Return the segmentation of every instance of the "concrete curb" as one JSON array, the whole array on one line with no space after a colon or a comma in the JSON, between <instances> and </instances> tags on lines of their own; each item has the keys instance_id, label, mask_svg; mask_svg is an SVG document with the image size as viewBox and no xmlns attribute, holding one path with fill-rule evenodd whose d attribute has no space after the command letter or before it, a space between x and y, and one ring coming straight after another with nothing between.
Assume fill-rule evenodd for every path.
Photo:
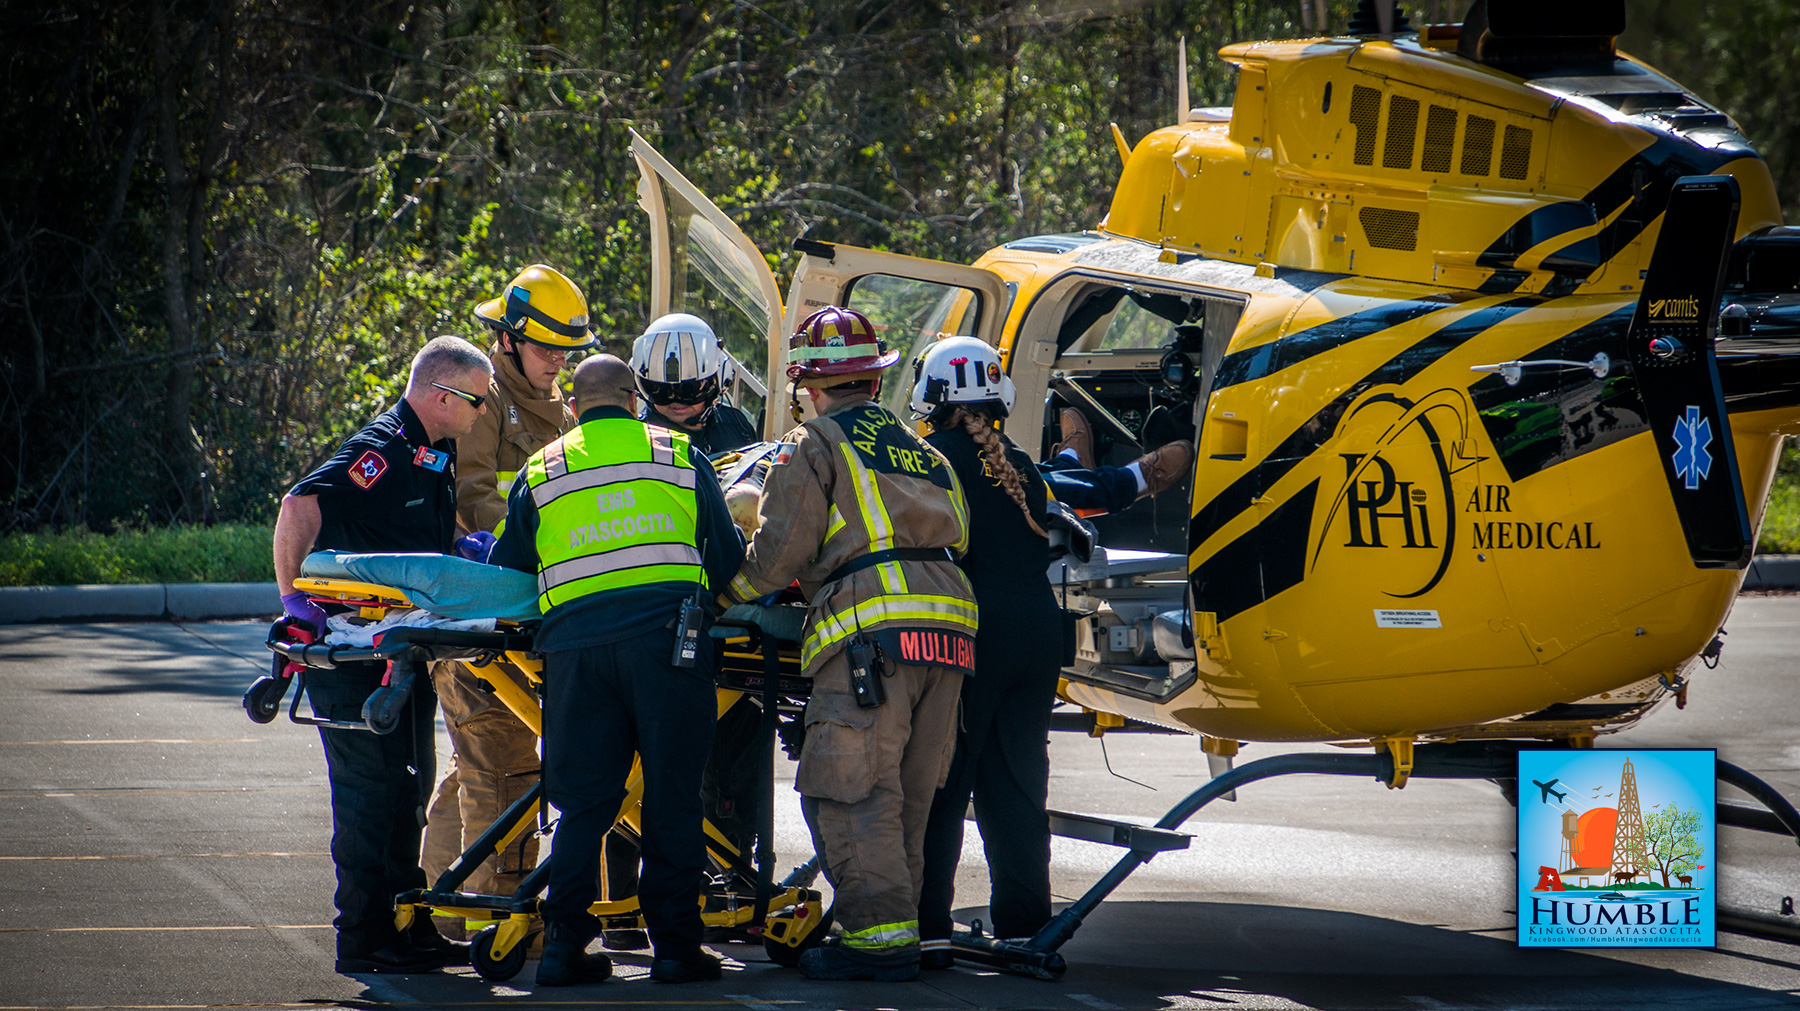
<instances>
[{"instance_id":1,"label":"concrete curb","mask_svg":"<svg viewBox=\"0 0 1800 1011\"><path fill-rule=\"evenodd\" d=\"M146 584L0 587L0 624L93 620L196 620L274 616L283 610L274 582L242 583Z\"/></svg>"},{"instance_id":2,"label":"concrete curb","mask_svg":"<svg viewBox=\"0 0 1800 1011\"><path fill-rule=\"evenodd\" d=\"M0 624L95 620L201 620L276 616L283 610L274 583L243 583L148 584L0 587ZM1753 559L1743 584L1743 590L1800 590L1800 555L1766 555Z\"/></svg>"},{"instance_id":3,"label":"concrete curb","mask_svg":"<svg viewBox=\"0 0 1800 1011\"><path fill-rule=\"evenodd\" d=\"M1743 585L1744 590L1775 590L1800 588L1800 555L1766 555L1753 558Z\"/></svg>"}]
</instances>

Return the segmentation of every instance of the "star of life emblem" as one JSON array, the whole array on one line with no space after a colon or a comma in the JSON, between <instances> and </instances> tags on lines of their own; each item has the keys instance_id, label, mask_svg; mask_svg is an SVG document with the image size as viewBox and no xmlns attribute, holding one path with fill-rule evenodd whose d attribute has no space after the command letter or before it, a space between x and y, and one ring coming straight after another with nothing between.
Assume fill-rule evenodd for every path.
<instances>
[{"instance_id":1,"label":"star of life emblem","mask_svg":"<svg viewBox=\"0 0 1800 1011\"><path fill-rule=\"evenodd\" d=\"M1683 478L1685 490L1697 490L1709 474L1713 458L1707 448L1713 440L1709 418L1702 416L1699 407L1691 405L1686 408L1685 417L1677 419L1673 434L1677 448L1672 457L1676 475Z\"/></svg>"}]
</instances>

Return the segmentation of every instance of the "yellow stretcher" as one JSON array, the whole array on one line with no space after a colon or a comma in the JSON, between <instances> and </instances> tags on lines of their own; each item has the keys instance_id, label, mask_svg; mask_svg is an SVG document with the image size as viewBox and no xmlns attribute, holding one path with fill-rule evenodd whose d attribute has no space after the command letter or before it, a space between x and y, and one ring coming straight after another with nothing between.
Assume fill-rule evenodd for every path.
<instances>
[{"instance_id":1,"label":"yellow stretcher","mask_svg":"<svg viewBox=\"0 0 1800 1011\"><path fill-rule=\"evenodd\" d=\"M532 626L501 622L492 633L399 626L382 633L371 647L316 643L305 624L286 617L273 624L267 644L275 656L274 669L247 690L243 703L251 719L264 723L275 719L290 685L296 688L288 717L298 723L385 733L395 729L412 686L435 660L462 661L523 723L542 736L542 659L532 649ZM819 892L808 887L819 874L815 856L778 883L772 881L773 738L781 716L794 717L804 706L811 682L799 676L797 644L774 638L753 622L719 621L730 633L721 643L717 696L720 717L737 705L760 706L763 804L755 863L709 821L704 824L711 873L706 893L697 897L705 926L731 929L760 938L770 959L784 966L796 966L801 952L822 940L830 923ZM481 895L458 890L476 867L529 832L547 833L541 781L511 806L428 888L401 893L395 900L396 926L404 930L421 911L465 918L485 918L505 913L473 938L471 963L483 979L508 980L522 969L532 934L538 929L539 896L547 885L549 864L540 864L511 896ZM388 662L387 675L365 705L361 722L333 721L300 712L306 671L372 661ZM403 589L341 579L299 578L294 587L330 610L354 609L362 619L378 620L413 606ZM644 928L636 896L595 903L589 908L607 931ZM615 827L634 837L638 831L643 785L641 766L635 759ZM529 691L507 676L481 677L502 659L526 675Z\"/></svg>"}]
</instances>

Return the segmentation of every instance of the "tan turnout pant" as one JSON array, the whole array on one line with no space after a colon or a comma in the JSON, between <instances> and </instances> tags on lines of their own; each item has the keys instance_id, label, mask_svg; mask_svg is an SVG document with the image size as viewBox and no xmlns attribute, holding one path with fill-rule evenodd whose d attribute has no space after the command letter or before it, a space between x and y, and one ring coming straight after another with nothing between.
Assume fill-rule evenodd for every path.
<instances>
[{"instance_id":1,"label":"tan turnout pant","mask_svg":"<svg viewBox=\"0 0 1800 1011\"><path fill-rule=\"evenodd\" d=\"M429 882L434 884L441 873L539 779L538 737L494 695L479 689L475 675L460 662L445 661L433 664L432 673L452 743L453 754L446 774L438 786L428 813L421 862ZM538 862L537 837L528 831L501 853L483 862L458 890L491 895L510 895ZM523 674L507 664L499 663L483 669L483 678L499 677L502 670L523 687L529 685ZM440 927L452 927L439 917Z\"/></svg>"},{"instance_id":2,"label":"tan turnout pant","mask_svg":"<svg viewBox=\"0 0 1800 1011\"><path fill-rule=\"evenodd\" d=\"M858 934L880 940L886 950L917 944L917 907L922 885L924 832L935 792L944 782L953 755L962 675L951 669L888 663L892 676L884 678L887 702L878 708L859 708L849 690L848 658L841 652L817 671L805 716L807 735L795 778L825 874L835 890L835 917L853 945Z\"/></svg>"}]
</instances>

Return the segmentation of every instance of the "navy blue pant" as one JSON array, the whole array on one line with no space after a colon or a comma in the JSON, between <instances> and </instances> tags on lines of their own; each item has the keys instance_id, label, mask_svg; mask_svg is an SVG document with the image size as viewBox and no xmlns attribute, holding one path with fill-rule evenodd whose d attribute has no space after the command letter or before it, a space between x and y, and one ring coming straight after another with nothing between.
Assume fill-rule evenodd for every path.
<instances>
[{"instance_id":1,"label":"navy blue pant","mask_svg":"<svg viewBox=\"0 0 1800 1011\"><path fill-rule=\"evenodd\" d=\"M601 842L620 812L634 752L642 755L644 779L641 827L643 858L638 897L657 958L692 958L699 950L703 934L698 903L706 875L700 786L713 735L716 706L712 641L705 637L697 666L685 669L672 666L673 631L661 628L616 643L545 654L544 778L548 799L561 812L552 844L550 880L542 912L546 920L589 925L587 910L598 894L597 879Z\"/></svg>"},{"instance_id":2,"label":"navy blue pant","mask_svg":"<svg viewBox=\"0 0 1800 1011\"><path fill-rule=\"evenodd\" d=\"M333 816L333 832L330 847L338 881L334 898L338 956L358 958L392 943L398 935L394 927L394 899L398 893L427 885L419 861L426 806L435 781L435 716L438 704L429 676L415 676L410 700L396 730L384 736L365 730L319 728L327 765ZM362 704L379 683L384 664L360 664L332 670L308 670L305 691L316 714L338 721L360 721Z\"/></svg>"},{"instance_id":3,"label":"navy blue pant","mask_svg":"<svg viewBox=\"0 0 1800 1011\"><path fill-rule=\"evenodd\" d=\"M1102 466L1092 469L1081 468L1077 461L1064 454L1057 454L1037 466L1041 475L1056 499L1075 509L1097 509L1112 513L1122 512L1138 499L1138 488L1135 476L1123 467Z\"/></svg>"},{"instance_id":4,"label":"navy blue pant","mask_svg":"<svg viewBox=\"0 0 1800 1011\"><path fill-rule=\"evenodd\" d=\"M1051 710L1062 658L1061 636L1044 634L1044 629L1060 627L1060 617L1054 608L983 606L977 640L977 674L964 679L962 694L962 730L946 783L934 799L926 830L922 895L918 912L922 939L950 938L956 871L962 850L965 816L972 797L991 877L990 926L998 937L1031 936L1050 919L1049 830L1046 810L1049 764L1047 748Z\"/></svg>"}]
</instances>

